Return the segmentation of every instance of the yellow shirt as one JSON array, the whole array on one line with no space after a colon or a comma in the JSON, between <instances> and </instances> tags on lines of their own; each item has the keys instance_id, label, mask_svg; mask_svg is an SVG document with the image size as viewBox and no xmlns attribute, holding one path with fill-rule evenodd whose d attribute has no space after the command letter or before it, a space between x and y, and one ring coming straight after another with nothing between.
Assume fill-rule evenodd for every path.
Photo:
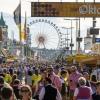
<instances>
[{"instance_id":1,"label":"yellow shirt","mask_svg":"<svg viewBox=\"0 0 100 100\"><path fill-rule=\"evenodd\" d=\"M13 78L9 75L11 74L5 74L4 80L8 83L11 83L12 79Z\"/></svg>"},{"instance_id":2,"label":"yellow shirt","mask_svg":"<svg viewBox=\"0 0 100 100\"><path fill-rule=\"evenodd\" d=\"M40 75L33 74L32 77L33 85L37 85L38 83L41 79L41 75L39 74Z\"/></svg>"}]
</instances>

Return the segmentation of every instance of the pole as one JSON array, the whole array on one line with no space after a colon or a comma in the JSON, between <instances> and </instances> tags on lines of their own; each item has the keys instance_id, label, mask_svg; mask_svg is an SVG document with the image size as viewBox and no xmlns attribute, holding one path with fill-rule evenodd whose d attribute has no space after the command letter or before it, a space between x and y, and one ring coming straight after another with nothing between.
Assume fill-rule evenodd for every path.
<instances>
[{"instance_id":1,"label":"pole","mask_svg":"<svg viewBox=\"0 0 100 100\"><path fill-rule=\"evenodd\" d=\"M71 46L70 44L71 48L71 55L72 53L73 48L72 44L73 40L72 39L72 19L71 22Z\"/></svg>"},{"instance_id":2,"label":"pole","mask_svg":"<svg viewBox=\"0 0 100 100\"><path fill-rule=\"evenodd\" d=\"M2 36L3 32L2 34L2 28L0 26L0 55L2 51Z\"/></svg>"},{"instance_id":3,"label":"pole","mask_svg":"<svg viewBox=\"0 0 100 100\"><path fill-rule=\"evenodd\" d=\"M21 0L20 0L20 4L19 13L20 11L19 15L19 19L20 23L19 28L20 39L20 43L22 38L21 35Z\"/></svg>"},{"instance_id":4,"label":"pole","mask_svg":"<svg viewBox=\"0 0 100 100\"><path fill-rule=\"evenodd\" d=\"M19 11L19 30L20 42L20 52L21 50L20 56L20 60L22 60L23 56L23 46L21 42L22 42L22 38L21 31L22 27L21 29L21 0L19 0L20 4Z\"/></svg>"},{"instance_id":5,"label":"pole","mask_svg":"<svg viewBox=\"0 0 100 100\"><path fill-rule=\"evenodd\" d=\"M68 35L68 29L71 29L71 26L70 28L62 27L62 28L67 30L66 34L64 34L65 36L65 40L64 38L65 43L65 47L67 51L68 54L69 49L68 45L69 41L68 43L69 39L68 38L69 33ZM66 38L66 36L67 36L67 37Z\"/></svg>"},{"instance_id":6,"label":"pole","mask_svg":"<svg viewBox=\"0 0 100 100\"><path fill-rule=\"evenodd\" d=\"M27 62L28 53L28 49L27 38L27 15L25 11L25 16L24 29L24 41L25 43L24 48L25 52L24 50L25 53L26 59Z\"/></svg>"},{"instance_id":7,"label":"pole","mask_svg":"<svg viewBox=\"0 0 100 100\"><path fill-rule=\"evenodd\" d=\"M0 41L0 56L2 52L2 41Z\"/></svg>"},{"instance_id":8,"label":"pole","mask_svg":"<svg viewBox=\"0 0 100 100\"><path fill-rule=\"evenodd\" d=\"M69 33L68 35L68 28L67 31L67 55L69 54L68 50L69 52L68 42L69 44L68 40L69 41L68 37Z\"/></svg>"},{"instance_id":9,"label":"pole","mask_svg":"<svg viewBox=\"0 0 100 100\"><path fill-rule=\"evenodd\" d=\"M78 21L76 19L76 52L78 52L78 46L77 41L78 33L77 35L78 31ZM78 2L78 0L75 1Z\"/></svg>"},{"instance_id":10,"label":"pole","mask_svg":"<svg viewBox=\"0 0 100 100\"><path fill-rule=\"evenodd\" d=\"M12 30L12 37L13 39L12 40L11 51L12 52L14 53L14 32Z\"/></svg>"},{"instance_id":11,"label":"pole","mask_svg":"<svg viewBox=\"0 0 100 100\"><path fill-rule=\"evenodd\" d=\"M77 19L76 22L76 38L80 38L80 16L79 19L79 30L77 31L78 27L77 23L78 25ZM76 49L78 47L78 51L76 52L80 53L80 41L78 41L77 40L76 45L77 46ZM75 1L78 2L78 0ZM78 42L78 46L77 44L77 43ZM85 0L84 1L85 3Z\"/></svg>"},{"instance_id":12,"label":"pole","mask_svg":"<svg viewBox=\"0 0 100 100\"><path fill-rule=\"evenodd\" d=\"M93 28L97 27L96 26L96 19L97 18L93 17ZM95 41L95 37L96 37L94 33L93 36L93 41L92 41L94 45ZM95 0L93 1L94 3L95 5Z\"/></svg>"},{"instance_id":13,"label":"pole","mask_svg":"<svg viewBox=\"0 0 100 100\"><path fill-rule=\"evenodd\" d=\"M79 29L78 34L78 38L80 38L80 17L79 19ZM80 53L80 41L78 41L78 53Z\"/></svg>"}]
</instances>

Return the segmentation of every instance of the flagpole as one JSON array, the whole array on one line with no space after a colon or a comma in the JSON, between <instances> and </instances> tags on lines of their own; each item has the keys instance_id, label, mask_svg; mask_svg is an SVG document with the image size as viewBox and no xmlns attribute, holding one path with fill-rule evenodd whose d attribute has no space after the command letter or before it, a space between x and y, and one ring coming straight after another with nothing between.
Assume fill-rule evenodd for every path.
<instances>
[{"instance_id":1,"label":"flagpole","mask_svg":"<svg viewBox=\"0 0 100 100\"><path fill-rule=\"evenodd\" d=\"M24 49L25 51L24 52L26 57L26 61L27 63L28 51L27 38L27 15L25 11L25 16L24 29L24 39L25 45Z\"/></svg>"},{"instance_id":2,"label":"flagpole","mask_svg":"<svg viewBox=\"0 0 100 100\"><path fill-rule=\"evenodd\" d=\"M20 23L19 30L20 42L21 44L21 38L22 40L21 33L21 0L20 1L20 10L19 8L20 12L19 16L20 20Z\"/></svg>"},{"instance_id":3,"label":"flagpole","mask_svg":"<svg viewBox=\"0 0 100 100\"><path fill-rule=\"evenodd\" d=\"M24 29L24 36L25 48L24 49L25 51L24 52L27 60L27 47L26 34L26 13L25 11L25 16Z\"/></svg>"}]
</instances>

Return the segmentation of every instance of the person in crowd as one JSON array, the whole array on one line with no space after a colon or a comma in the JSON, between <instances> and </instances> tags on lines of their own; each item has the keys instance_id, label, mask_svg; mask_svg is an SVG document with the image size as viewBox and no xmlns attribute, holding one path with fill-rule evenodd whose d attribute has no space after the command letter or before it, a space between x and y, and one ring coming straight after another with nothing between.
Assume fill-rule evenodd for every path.
<instances>
[{"instance_id":1,"label":"person in crowd","mask_svg":"<svg viewBox=\"0 0 100 100\"><path fill-rule=\"evenodd\" d=\"M39 94L41 90L44 85L45 78L48 77L47 71L46 70L42 70L41 73L41 81L40 81L38 86L39 86L38 90L38 94Z\"/></svg>"},{"instance_id":2,"label":"person in crowd","mask_svg":"<svg viewBox=\"0 0 100 100\"><path fill-rule=\"evenodd\" d=\"M60 93L57 88L52 85L52 82L50 78L46 77L45 80L45 87L42 88L40 93L39 96L39 100L62 100L61 94Z\"/></svg>"},{"instance_id":3,"label":"person in crowd","mask_svg":"<svg viewBox=\"0 0 100 100\"><path fill-rule=\"evenodd\" d=\"M61 77L62 86L61 90L62 100L67 100L67 80L66 79L67 75L67 71L63 70L61 71L61 75L60 79Z\"/></svg>"},{"instance_id":4,"label":"person in crowd","mask_svg":"<svg viewBox=\"0 0 100 100\"><path fill-rule=\"evenodd\" d=\"M22 85L20 89L20 93L21 99L19 100L32 100L32 93L31 89L29 85Z\"/></svg>"},{"instance_id":5,"label":"person in crowd","mask_svg":"<svg viewBox=\"0 0 100 100\"><path fill-rule=\"evenodd\" d=\"M19 79L15 79L12 85L13 90L15 95L17 99L20 99L20 93L19 95L20 89L20 84L21 84Z\"/></svg>"},{"instance_id":6,"label":"person in crowd","mask_svg":"<svg viewBox=\"0 0 100 100\"><path fill-rule=\"evenodd\" d=\"M90 87L86 86L86 79L84 77L80 77L78 80L79 86L80 87L76 88L74 93L73 100L92 100L92 89Z\"/></svg>"},{"instance_id":7,"label":"person in crowd","mask_svg":"<svg viewBox=\"0 0 100 100\"><path fill-rule=\"evenodd\" d=\"M15 79L17 79L17 74L13 74L12 79L11 86L12 86Z\"/></svg>"},{"instance_id":8,"label":"person in crowd","mask_svg":"<svg viewBox=\"0 0 100 100\"><path fill-rule=\"evenodd\" d=\"M97 80L95 75L91 75L91 81L90 79L91 85L91 87L94 94L96 91L96 86Z\"/></svg>"},{"instance_id":9,"label":"person in crowd","mask_svg":"<svg viewBox=\"0 0 100 100\"><path fill-rule=\"evenodd\" d=\"M91 87L90 78L89 74L87 73L89 72L83 72L83 76L86 80L86 86Z\"/></svg>"},{"instance_id":10,"label":"person in crowd","mask_svg":"<svg viewBox=\"0 0 100 100\"><path fill-rule=\"evenodd\" d=\"M32 88L32 72L29 68L28 70L25 78L26 82L26 84L30 85Z\"/></svg>"},{"instance_id":11,"label":"person in crowd","mask_svg":"<svg viewBox=\"0 0 100 100\"><path fill-rule=\"evenodd\" d=\"M96 91L92 96L92 100L100 100L100 81L96 83Z\"/></svg>"},{"instance_id":12,"label":"person in crowd","mask_svg":"<svg viewBox=\"0 0 100 100\"><path fill-rule=\"evenodd\" d=\"M23 70L22 65L19 65L18 69L17 70L17 74L18 78L22 83L23 74Z\"/></svg>"},{"instance_id":13,"label":"person in crowd","mask_svg":"<svg viewBox=\"0 0 100 100\"><path fill-rule=\"evenodd\" d=\"M0 91L1 89L4 85L4 79L1 75L0 78Z\"/></svg>"},{"instance_id":14,"label":"person in crowd","mask_svg":"<svg viewBox=\"0 0 100 100\"><path fill-rule=\"evenodd\" d=\"M16 100L14 97L14 93L12 88L10 86L8 87L4 87L6 86L2 87L1 92L1 100Z\"/></svg>"},{"instance_id":15,"label":"person in crowd","mask_svg":"<svg viewBox=\"0 0 100 100\"><path fill-rule=\"evenodd\" d=\"M60 76L60 70L59 66L55 66L54 71L55 74L59 76Z\"/></svg>"},{"instance_id":16,"label":"person in crowd","mask_svg":"<svg viewBox=\"0 0 100 100\"><path fill-rule=\"evenodd\" d=\"M4 69L3 71L4 75L4 80L8 83L10 84L12 82L12 78L7 70L8 69Z\"/></svg>"},{"instance_id":17,"label":"person in crowd","mask_svg":"<svg viewBox=\"0 0 100 100\"><path fill-rule=\"evenodd\" d=\"M74 94L75 88L76 88L78 84L78 80L82 75L83 74L79 73L76 66L71 66L71 71L70 69L71 73L72 74L70 74L68 79L69 91L69 96L70 100L74 99L72 98Z\"/></svg>"},{"instance_id":18,"label":"person in crowd","mask_svg":"<svg viewBox=\"0 0 100 100\"><path fill-rule=\"evenodd\" d=\"M97 80L100 81L100 66L97 67L99 68L94 67L94 69L92 71L91 75L95 75Z\"/></svg>"},{"instance_id":19,"label":"person in crowd","mask_svg":"<svg viewBox=\"0 0 100 100\"><path fill-rule=\"evenodd\" d=\"M10 76L12 77L14 73L14 69L10 67L9 70Z\"/></svg>"},{"instance_id":20,"label":"person in crowd","mask_svg":"<svg viewBox=\"0 0 100 100\"><path fill-rule=\"evenodd\" d=\"M36 96L38 89L38 85L41 80L41 75L39 74L39 70L37 69L35 69L35 72L32 76L32 88L33 96Z\"/></svg>"},{"instance_id":21,"label":"person in crowd","mask_svg":"<svg viewBox=\"0 0 100 100\"><path fill-rule=\"evenodd\" d=\"M62 84L61 81L60 76L59 76L54 73L54 69L51 67L49 67L48 70L48 77L52 80L52 84L60 91L61 91Z\"/></svg>"}]
</instances>

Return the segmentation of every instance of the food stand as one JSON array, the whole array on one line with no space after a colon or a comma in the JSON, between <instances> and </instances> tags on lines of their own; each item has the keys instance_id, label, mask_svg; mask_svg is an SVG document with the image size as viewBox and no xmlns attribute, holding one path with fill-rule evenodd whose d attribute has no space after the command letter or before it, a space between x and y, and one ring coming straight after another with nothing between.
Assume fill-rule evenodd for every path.
<instances>
[{"instance_id":1,"label":"food stand","mask_svg":"<svg viewBox=\"0 0 100 100\"><path fill-rule=\"evenodd\" d=\"M68 56L66 59L68 64L78 64L82 62L82 61L86 59L91 58L91 55L83 54L75 54L77 55Z\"/></svg>"}]
</instances>

